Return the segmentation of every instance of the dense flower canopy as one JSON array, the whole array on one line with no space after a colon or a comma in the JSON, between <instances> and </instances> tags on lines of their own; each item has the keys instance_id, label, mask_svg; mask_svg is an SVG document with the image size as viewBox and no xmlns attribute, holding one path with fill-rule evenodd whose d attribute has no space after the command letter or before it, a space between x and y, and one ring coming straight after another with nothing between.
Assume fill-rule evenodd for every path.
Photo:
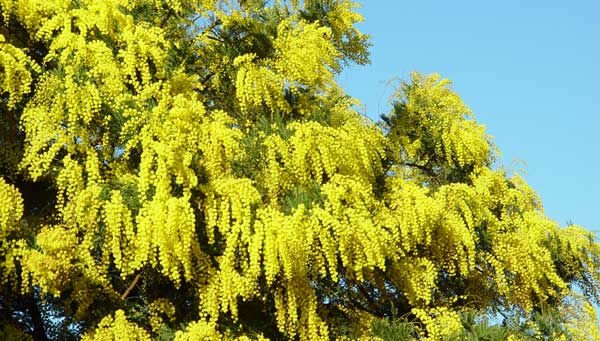
<instances>
[{"instance_id":1,"label":"dense flower canopy","mask_svg":"<svg viewBox=\"0 0 600 341\"><path fill-rule=\"evenodd\" d=\"M0 311L1 337L78 338L97 340L161 338L183 340L235 338L310 339L377 337L376 322L399 318L412 324L416 338L455 338L468 332L465 318L470 312L516 324L505 336L516 340L537 337L571 339L600 338L594 308L600 293L600 249L593 234L578 226L560 227L544 215L540 199L524 180L492 165L497 151L485 131L444 78L416 73L400 85L392 100L393 109L376 124L355 111L356 102L338 86L334 77L349 63L367 64L369 41L354 25L362 19L351 0L260 1L114 0L0 0ZM548 329L539 322L544 311L560 311Z\"/></svg>"}]
</instances>

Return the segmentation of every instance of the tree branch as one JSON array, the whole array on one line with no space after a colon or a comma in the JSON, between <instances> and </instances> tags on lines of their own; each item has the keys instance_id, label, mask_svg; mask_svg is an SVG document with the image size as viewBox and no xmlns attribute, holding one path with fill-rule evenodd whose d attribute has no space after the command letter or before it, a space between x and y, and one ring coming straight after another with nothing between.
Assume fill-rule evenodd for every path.
<instances>
[{"instance_id":1,"label":"tree branch","mask_svg":"<svg viewBox=\"0 0 600 341\"><path fill-rule=\"evenodd\" d=\"M31 334L35 340L48 340L45 330L44 321L42 317L36 301L34 296L23 296L22 304L23 303L31 318L33 330L32 329Z\"/></svg>"},{"instance_id":2,"label":"tree branch","mask_svg":"<svg viewBox=\"0 0 600 341\"><path fill-rule=\"evenodd\" d=\"M433 172L434 171L427 167L426 166L408 162L405 162L404 165L407 166L416 168L424 172L435 180L439 180L439 176Z\"/></svg>"},{"instance_id":3,"label":"tree branch","mask_svg":"<svg viewBox=\"0 0 600 341\"><path fill-rule=\"evenodd\" d=\"M141 277L141 272L136 275L136 276L125 292L122 294L121 299L121 300L125 300L133 289L134 289L138 282Z\"/></svg>"}]
</instances>

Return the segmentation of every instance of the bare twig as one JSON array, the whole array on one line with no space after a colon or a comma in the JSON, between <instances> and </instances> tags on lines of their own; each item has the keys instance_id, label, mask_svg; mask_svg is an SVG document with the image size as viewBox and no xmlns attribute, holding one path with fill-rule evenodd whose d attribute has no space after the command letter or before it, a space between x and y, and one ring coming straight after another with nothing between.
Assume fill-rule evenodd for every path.
<instances>
[{"instance_id":1,"label":"bare twig","mask_svg":"<svg viewBox=\"0 0 600 341\"><path fill-rule=\"evenodd\" d=\"M132 282L124 293L122 294L121 299L124 300L127 298L127 297L137 284L139 280L141 277L141 273L138 273Z\"/></svg>"}]
</instances>

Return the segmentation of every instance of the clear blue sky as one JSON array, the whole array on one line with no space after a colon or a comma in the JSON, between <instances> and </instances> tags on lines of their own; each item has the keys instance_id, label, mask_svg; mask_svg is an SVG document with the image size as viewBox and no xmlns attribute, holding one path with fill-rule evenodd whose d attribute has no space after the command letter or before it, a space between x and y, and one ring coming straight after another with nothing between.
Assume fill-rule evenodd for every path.
<instances>
[{"instance_id":1,"label":"clear blue sky","mask_svg":"<svg viewBox=\"0 0 600 341\"><path fill-rule=\"evenodd\" d=\"M600 230L600 1L552 1L448 1L418 0L407 1L363 1L363 8L359 10L366 18L360 29L371 36L373 44L371 50L372 64L364 67L354 66L344 71L339 80L349 93L365 104L367 115L374 119L389 109L388 99L395 87L386 85L386 81L393 77L407 78L411 70L427 73L436 72L453 81L453 86L468 106L472 108L478 121L485 125L502 152L501 162L510 169L515 160L520 160L515 169L525 169L527 182L541 195L547 215L563 226L570 220L591 230Z\"/></svg>"}]
</instances>

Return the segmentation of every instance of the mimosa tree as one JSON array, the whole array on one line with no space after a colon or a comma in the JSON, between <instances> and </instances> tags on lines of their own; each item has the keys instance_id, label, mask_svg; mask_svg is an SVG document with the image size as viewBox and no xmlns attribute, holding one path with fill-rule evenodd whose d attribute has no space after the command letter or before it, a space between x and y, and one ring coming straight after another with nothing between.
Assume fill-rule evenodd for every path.
<instances>
[{"instance_id":1,"label":"mimosa tree","mask_svg":"<svg viewBox=\"0 0 600 341\"><path fill-rule=\"evenodd\" d=\"M63 0L0 0L0 338L112 340L133 339L311 339L387 337L403 327L407 337L436 339L466 337L479 331L514 340L529 338L570 339L599 337L593 304L599 297L600 248L591 232L576 226L560 227L544 215L540 199L521 178L492 167L496 151L488 135L444 78L415 74L398 88L391 111L377 124L355 112L355 103L334 80L347 63L368 64L369 39L354 26L362 19L351 0L309 1Z\"/></svg>"}]
</instances>

